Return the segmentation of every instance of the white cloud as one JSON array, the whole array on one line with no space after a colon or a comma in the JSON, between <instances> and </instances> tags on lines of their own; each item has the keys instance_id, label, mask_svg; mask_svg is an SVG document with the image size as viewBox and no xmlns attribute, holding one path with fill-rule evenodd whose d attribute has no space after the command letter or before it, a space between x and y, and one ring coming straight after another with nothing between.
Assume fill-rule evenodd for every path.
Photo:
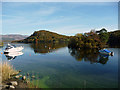
<instances>
[{"instance_id":1,"label":"white cloud","mask_svg":"<svg viewBox=\"0 0 120 90\"><path fill-rule=\"evenodd\" d=\"M50 15L54 13L56 13L54 12L58 9L57 8L51 7L50 8L42 9L41 9L37 11L33 12L33 14L39 16L37 15L43 16Z\"/></svg>"}]
</instances>

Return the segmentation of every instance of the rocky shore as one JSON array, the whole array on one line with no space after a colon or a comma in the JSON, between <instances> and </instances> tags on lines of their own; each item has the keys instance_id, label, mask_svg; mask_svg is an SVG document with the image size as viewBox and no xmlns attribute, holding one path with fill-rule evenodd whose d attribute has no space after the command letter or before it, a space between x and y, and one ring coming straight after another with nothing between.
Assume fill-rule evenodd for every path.
<instances>
[{"instance_id":1,"label":"rocky shore","mask_svg":"<svg viewBox=\"0 0 120 90\"><path fill-rule=\"evenodd\" d=\"M17 76L14 76L9 79L2 82L2 88L4 89L17 88L28 88L28 85L29 81L27 81L26 76L19 75L15 75Z\"/></svg>"},{"instance_id":2,"label":"rocky shore","mask_svg":"<svg viewBox=\"0 0 120 90\"><path fill-rule=\"evenodd\" d=\"M19 71L14 69L12 65L11 65L7 62L2 62L4 63L0 63L0 69L2 69L2 73L1 71L2 75L1 73L2 78L2 82L0 86L0 88L5 89L10 89L15 88L13 89L24 88L36 88L38 87L34 85L30 80L31 78L32 80L35 79L35 76L30 76L29 73L28 73L24 75L22 75L20 74L21 70L19 70Z\"/></svg>"}]
</instances>

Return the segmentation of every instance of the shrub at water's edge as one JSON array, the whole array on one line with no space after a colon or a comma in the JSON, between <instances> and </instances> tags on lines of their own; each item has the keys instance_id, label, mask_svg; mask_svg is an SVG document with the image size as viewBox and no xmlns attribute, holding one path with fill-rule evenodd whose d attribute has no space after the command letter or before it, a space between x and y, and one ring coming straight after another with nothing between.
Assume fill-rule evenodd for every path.
<instances>
[{"instance_id":1,"label":"shrub at water's edge","mask_svg":"<svg viewBox=\"0 0 120 90\"><path fill-rule=\"evenodd\" d=\"M3 45L3 42L0 41L0 47L4 46Z\"/></svg>"},{"instance_id":2,"label":"shrub at water's edge","mask_svg":"<svg viewBox=\"0 0 120 90\"><path fill-rule=\"evenodd\" d=\"M11 64L7 62L0 63L0 69L2 71L1 73L3 74L1 74L2 75L2 83L4 87L4 84L8 84L8 85L5 85L5 88L8 88L10 82L13 81L17 83L18 82L18 85L17 86L15 86L16 88L23 88L24 87L24 88L37 88L35 85L33 85L33 83L30 80L27 79L25 79L21 81L21 79L20 78L17 78L17 76L20 76L18 75L19 74L19 71L15 70ZM21 85L24 85L24 86L21 86ZM20 84L21 82L22 84ZM21 75L22 76L22 75ZM24 77L24 76L23 76ZM20 85L19 84L20 84Z\"/></svg>"},{"instance_id":3,"label":"shrub at water's edge","mask_svg":"<svg viewBox=\"0 0 120 90\"><path fill-rule=\"evenodd\" d=\"M19 72L13 68L14 67L7 62L2 62L4 63L0 63L0 68L2 71L2 79L3 81L9 79L14 75L18 74Z\"/></svg>"}]
</instances>

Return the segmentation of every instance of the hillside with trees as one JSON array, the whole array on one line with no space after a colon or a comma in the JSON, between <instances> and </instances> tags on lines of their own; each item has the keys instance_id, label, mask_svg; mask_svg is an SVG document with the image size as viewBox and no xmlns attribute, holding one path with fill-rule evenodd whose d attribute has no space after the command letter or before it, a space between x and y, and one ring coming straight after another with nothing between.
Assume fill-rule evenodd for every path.
<instances>
[{"instance_id":1,"label":"hillside with trees","mask_svg":"<svg viewBox=\"0 0 120 90\"><path fill-rule=\"evenodd\" d=\"M105 44L105 43L107 40L103 37L101 37L106 35L106 32L101 31L98 35L96 32L97 31L93 31L91 30L90 32L82 34L77 34L72 38L71 39L68 46L70 48L77 48L75 49L80 48L95 48L93 49L98 48L103 48Z\"/></svg>"},{"instance_id":2,"label":"hillside with trees","mask_svg":"<svg viewBox=\"0 0 120 90\"><path fill-rule=\"evenodd\" d=\"M106 32L108 31L104 28L102 28L102 29L98 31L92 30L89 32L83 34L79 33L78 33L74 36L68 36L62 35L52 32L44 30L36 31L30 36L26 38L27 39L13 41L13 42L26 43L57 43L66 42L68 43L68 47L71 48L75 48L77 49L82 48L86 48L99 49L110 46L120 46L120 30L117 30L113 32Z\"/></svg>"},{"instance_id":3,"label":"hillside with trees","mask_svg":"<svg viewBox=\"0 0 120 90\"><path fill-rule=\"evenodd\" d=\"M75 35L75 36L71 38L69 43L68 46L70 48L75 48L77 49L82 48L86 48L99 49L103 48L107 46L120 46L120 30L119 30L112 32L106 32L108 31L104 28L102 28L102 29L98 31L92 30L90 32L82 34L79 33Z\"/></svg>"},{"instance_id":4,"label":"hillside with trees","mask_svg":"<svg viewBox=\"0 0 120 90\"><path fill-rule=\"evenodd\" d=\"M69 36L62 35L52 32L44 30L39 30L41 31L36 31L30 36L23 40L13 41L14 42L19 42L23 43L21 42L26 43L40 43L38 42L43 43L49 43L54 42L52 43L64 42L68 42L69 40Z\"/></svg>"}]
</instances>

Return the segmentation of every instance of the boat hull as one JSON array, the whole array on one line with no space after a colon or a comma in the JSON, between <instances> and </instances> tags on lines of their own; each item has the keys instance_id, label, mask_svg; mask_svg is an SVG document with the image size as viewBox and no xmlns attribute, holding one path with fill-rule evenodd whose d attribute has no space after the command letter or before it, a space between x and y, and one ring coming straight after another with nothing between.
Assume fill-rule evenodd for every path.
<instances>
[{"instance_id":1,"label":"boat hull","mask_svg":"<svg viewBox=\"0 0 120 90\"><path fill-rule=\"evenodd\" d=\"M101 54L113 56L114 54L114 53L105 49L101 50L99 50L100 55Z\"/></svg>"},{"instance_id":2,"label":"boat hull","mask_svg":"<svg viewBox=\"0 0 120 90\"><path fill-rule=\"evenodd\" d=\"M12 48L10 49L4 50L4 53L14 52L18 52L23 50L24 49L21 45L21 47Z\"/></svg>"},{"instance_id":3,"label":"boat hull","mask_svg":"<svg viewBox=\"0 0 120 90\"><path fill-rule=\"evenodd\" d=\"M100 52L100 54L109 55L112 53Z\"/></svg>"}]
</instances>

